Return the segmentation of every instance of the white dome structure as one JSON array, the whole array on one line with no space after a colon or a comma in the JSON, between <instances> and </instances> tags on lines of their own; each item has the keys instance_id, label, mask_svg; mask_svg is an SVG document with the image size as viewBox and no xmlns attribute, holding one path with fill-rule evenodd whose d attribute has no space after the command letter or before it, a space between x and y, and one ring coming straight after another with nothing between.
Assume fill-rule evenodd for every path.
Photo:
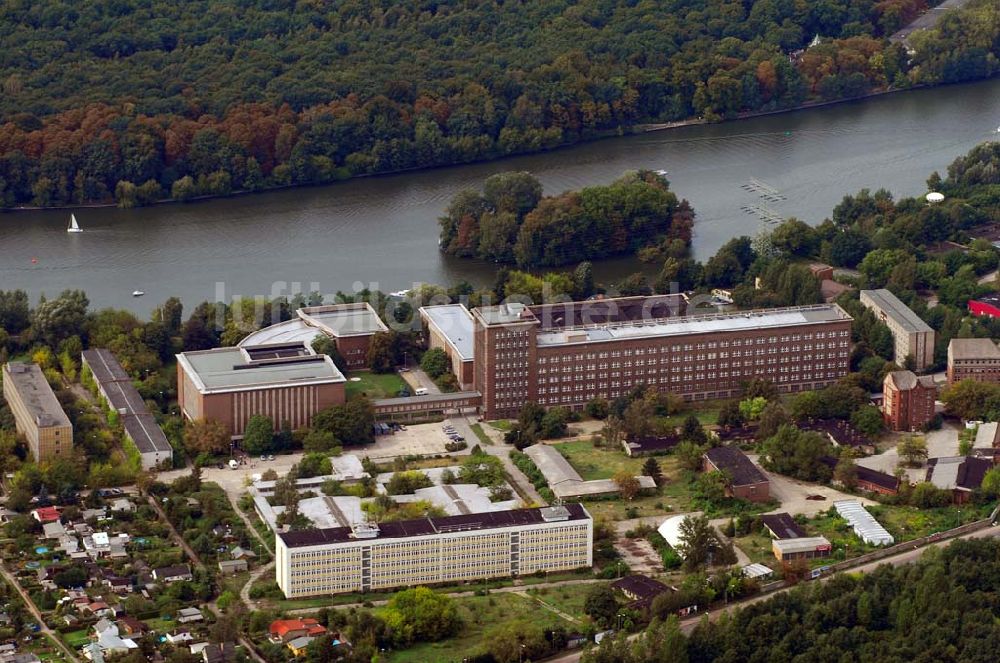
<instances>
[{"instance_id":1,"label":"white dome structure","mask_svg":"<svg viewBox=\"0 0 1000 663\"><path fill-rule=\"evenodd\" d=\"M931 192L926 194L925 198L928 203L934 204L942 202L945 198L945 196L938 192Z\"/></svg>"}]
</instances>

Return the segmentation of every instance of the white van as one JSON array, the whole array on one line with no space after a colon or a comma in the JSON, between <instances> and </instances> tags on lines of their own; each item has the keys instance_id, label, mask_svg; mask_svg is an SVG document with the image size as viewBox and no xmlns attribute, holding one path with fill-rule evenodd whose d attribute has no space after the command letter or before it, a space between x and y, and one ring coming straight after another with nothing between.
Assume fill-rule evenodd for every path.
<instances>
[{"instance_id":1,"label":"white van","mask_svg":"<svg viewBox=\"0 0 1000 663\"><path fill-rule=\"evenodd\" d=\"M423 396L428 395L428 391L427 388L420 387L415 389L414 394L416 396Z\"/></svg>"}]
</instances>

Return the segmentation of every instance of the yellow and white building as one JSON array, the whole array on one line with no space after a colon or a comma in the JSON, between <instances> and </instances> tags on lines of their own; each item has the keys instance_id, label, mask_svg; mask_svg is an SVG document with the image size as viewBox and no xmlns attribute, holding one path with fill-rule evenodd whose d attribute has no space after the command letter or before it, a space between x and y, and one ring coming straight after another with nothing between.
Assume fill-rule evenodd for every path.
<instances>
[{"instance_id":1,"label":"yellow and white building","mask_svg":"<svg viewBox=\"0 0 1000 663\"><path fill-rule=\"evenodd\" d=\"M37 462L47 461L71 455L73 447L73 432L71 423L47 381L42 370L38 365L18 362L10 362L2 366L3 395L15 418L17 432L23 435L26 440L33 459Z\"/></svg>"},{"instance_id":2,"label":"yellow and white building","mask_svg":"<svg viewBox=\"0 0 1000 663\"><path fill-rule=\"evenodd\" d=\"M562 571L592 566L593 560L593 520L581 503L560 506L493 512L332 528L278 533L276 540L276 580L287 598L351 592L362 592L414 585L456 582L531 574L540 571Z\"/></svg>"}]
</instances>

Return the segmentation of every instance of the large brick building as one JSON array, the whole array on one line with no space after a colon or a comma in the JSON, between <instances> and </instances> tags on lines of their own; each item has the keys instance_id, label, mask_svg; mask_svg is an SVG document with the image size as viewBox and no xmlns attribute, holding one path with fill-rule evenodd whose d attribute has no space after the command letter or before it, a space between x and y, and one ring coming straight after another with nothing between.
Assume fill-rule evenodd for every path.
<instances>
[{"instance_id":1,"label":"large brick building","mask_svg":"<svg viewBox=\"0 0 1000 663\"><path fill-rule=\"evenodd\" d=\"M416 585L488 579L591 567L593 560L593 521L582 504L437 517L374 524L360 523L353 526L277 533L275 559L277 584L287 598L351 592L364 592Z\"/></svg>"},{"instance_id":2,"label":"large brick building","mask_svg":"<svg viewBox=\"0 0 1000 663\"><path fill-rule=\"evenodd\" d=\"M947 378L949 386L962 380L972 380L977 382L1000 383L1000 349L995 342L987 338L977 338L957 339L949 341L947 363Z\"/></svg>"},{"instance_id":3,"label":"large brick building","mask_svg":"<svg viewBox=\"0 0 1000 663\"><path fill-rule=\"evenodd\" d=\"M734 447L719 446L710 449L703 455L703 471L708 472L718 471L725 475L726 491L729 496L754 502L765 502L770 499L768 478L742 451Z\"/></svg>"},{"instance_id":4,"label":"large brick building","mask_svg":"<svg viewBox=\"0 0 1000 663\"><path fill-rule=\"evenodd\" d=\"M848 373L851 317L835 304L685 316L686 301L680 294L529 306L511 303L474 309L474 388L482 394L484 416L489 419L515 416L526 402L580 409L594 397L614 398L627 393L633 386L648 385L694 400L731 397L739 394L744 382L757 376L772 380L783 393L823 388Z\"/></svg>"},{"instance_id":5,"label":"large brick building","mask_svg":"<svg viewBox=\"0 0 1000 663\"><path fill-rule=\"evenodd\" d=\"M895 431L919 431L934 418L937 388L931 376L917 376L911 371L895 371L887 374L883 382L883 416L888 429Z\"/></svg>"},{"instance_id":6,"label":"large brick building","mask_svg":"<svg viewBox=\"0 0 1000 663\"><path fill-rule=\"evenodd\" d=\"M876 317L888 327L894 339L894 353L896 363L902 366L907 357L912 357L914 370L922 370L934 363L935 333L929 325L887 289L862 290L860 294L860 303L875 313Z\"/></svg>"},{"instance_id":7,"label":"large brick building","mask_svg":"<svg viewBox=\"0 0 1000 663\"><path fill-rule=\"evenodd\" d=\"M223 423L234 437L242 437L249 418L254 415L265 415L271 418L277 431L286 422L295 430L309 426L314 415L321 410L345 402L345 379L328 355L317 355L309 346L300 342L241 347L229 347L178 354L178 400L184 416L189 420L210 419Z\"/></svg>"},{"instance_id":8,"label":"large brick building","mask_svg":"<svg viewBox=\"0 0 1000 663\"><path fill-rule=\"evenodd\" d=\"M73 432L72 425L38 365L18 362L11 362L3 365L3 394L14 416L17 433L24 435L33 458L38 462L69 455L73 448Z\"/></svg>"}]
</instances>

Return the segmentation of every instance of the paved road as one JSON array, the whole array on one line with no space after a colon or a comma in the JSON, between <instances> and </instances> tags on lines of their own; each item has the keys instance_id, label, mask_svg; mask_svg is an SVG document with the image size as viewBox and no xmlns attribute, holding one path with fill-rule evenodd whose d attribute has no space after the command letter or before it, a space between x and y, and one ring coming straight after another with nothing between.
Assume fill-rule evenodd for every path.
<instances>
[{"instance_id":1,"label":"paved road","mask_svg":"<svg viewBox=\"0 0 1000 663\"><path fill-rule=\"evenodd\" d=\"M895 566L911 563L920 557L926 548L933 546L938 547L946 546L956 539L993 538L1000 536L1000 528L994 526L962 536L933 543L926 546L919 547L851 569L847 573L868 573L885 564L891 564ZM683 620L680 624L682 632L689 634L706 616L713 621L723 614L731 612L768 599L779 593L789 591L792 587L788 587L763 595L756 596L747 600L732 604L716 610ZM573 651L547 660L548 663L577 663L582 659L583 651ZM634 640L642 634L641 632L629 636L629 640ZM824 582L833 576L821 578L820 582Z\"/></svg>"},{"instance_id":2,"label":"paved road","mask_svg":"<svg viewBox=\"0 0 1000 663\"><path fill-rule=\"evenodd\" d=\"M75 663L79 663L79 659L74 652L61 641L53 630L48 627L40 611L31 599L27 592L25 591L6 567L0 564L0 572L8 583L15 588L24 603L40 627L40 631L62 651L67 658Z\"/></svg>"},{"instance_id":3,"label":"paved road","mask_svg":"<svg viewBox=\"0 0 1000 663\"><path fill-rule=\"evenodd\" d=\"M938 6L929 10L895 33L889 38L893 42L905 42L913 32L930 28L936 26L942 16L952 9L960 8L967 4L970 0L946 0Z\"/></svg>"}]
</instances>

